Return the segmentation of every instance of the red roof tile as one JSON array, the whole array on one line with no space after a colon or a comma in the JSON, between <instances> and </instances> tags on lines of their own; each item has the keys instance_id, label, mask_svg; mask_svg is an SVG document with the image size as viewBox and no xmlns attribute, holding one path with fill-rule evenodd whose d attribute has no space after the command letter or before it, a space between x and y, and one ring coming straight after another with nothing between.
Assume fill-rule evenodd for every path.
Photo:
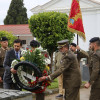
<instances>
[{"instance_id":1,"label":"red roof tile","mask_svg":"<svg viewBox=\"0 0 100 100\"><path fill-rule=\"evenodd\" d=\"M29 25L27 24L21 24L19 25L0 25L0 31L6 31L10 32L15 35L31 35L33 33L30 32Z\"/></svg>"}]
</instances>

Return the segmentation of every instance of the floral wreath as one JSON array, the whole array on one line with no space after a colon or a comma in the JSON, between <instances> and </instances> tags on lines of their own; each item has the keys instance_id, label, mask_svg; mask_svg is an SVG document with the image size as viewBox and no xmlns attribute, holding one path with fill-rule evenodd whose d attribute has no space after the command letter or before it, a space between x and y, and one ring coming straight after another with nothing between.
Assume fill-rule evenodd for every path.
<instances>
[{"instance_id":1,"label":"floral wreath","mask_svg":"<svg viewBox=\"0 0 100 100\"><path fill-rule=\"evenodd\" d=\"M49 68L48 64L50 64L50 61L47 57L47 55L44 55L42 54L40 49L35 49L35 51L30 50L28 49L29 50L24 50L21 52L22 58L21 56L20 60L14 59L16 60L13 60L11 64L11 68L13 68L20 62L26 61L31 63L35 64L37 68L41 71L42 75L43 76L47 76L49 72ZM40 77L36 77L36 80L31 80L31 82L27 81L26 82L25 76L24 78L21 74L22 66L20 66L17 70L17 75L20 81L24 84L30 87L35 87L38 83L38 78ZM49 86L50 85L50 81L43 81L41 84L40 88L38 88L32 91L32 92L36 93L40 93L44 92L48 85ZM16 82L16 81L14 77L14 74L11 74L12 79L15 84Z\"/></svg>"}]
</instances>

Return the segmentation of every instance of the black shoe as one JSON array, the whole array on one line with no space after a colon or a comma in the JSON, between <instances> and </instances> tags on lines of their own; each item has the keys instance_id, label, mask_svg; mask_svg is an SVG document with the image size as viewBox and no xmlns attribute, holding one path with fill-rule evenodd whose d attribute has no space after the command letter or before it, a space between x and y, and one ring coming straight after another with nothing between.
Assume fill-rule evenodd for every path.
<instances>
[{"instance_id":1,"label":"black shoe","mask_svg":"<svg viewBox=\"0 0 100 100\"><path fill-rule=\"evenodd\" d=\"M57 96L55 97L57 98L62 98L64 96L60 94Z\"/></svg>"}]
</instances>

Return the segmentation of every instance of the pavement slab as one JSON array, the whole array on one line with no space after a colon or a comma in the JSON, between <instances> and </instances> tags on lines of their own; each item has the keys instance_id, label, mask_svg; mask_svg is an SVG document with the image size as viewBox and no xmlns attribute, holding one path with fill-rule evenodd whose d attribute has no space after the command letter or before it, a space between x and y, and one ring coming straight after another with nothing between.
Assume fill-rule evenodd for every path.
<instances>
[{"instance_id":1,"label":"pavement slab","mask_svg":"<svg viewBox=\"0 0 100 100\"><path fill-rule=\"evenodd\" d=\"M80 100L89 100L90 91L90 87L89 89L81 88L80 91ZM60 98L58 99L54 98L58 95L58 93L54 93L56 94L53 94L45 96L45 100L66 100L64 98ZM32 100L37 100L35 98Z\"/></svg>"}]
</instances>

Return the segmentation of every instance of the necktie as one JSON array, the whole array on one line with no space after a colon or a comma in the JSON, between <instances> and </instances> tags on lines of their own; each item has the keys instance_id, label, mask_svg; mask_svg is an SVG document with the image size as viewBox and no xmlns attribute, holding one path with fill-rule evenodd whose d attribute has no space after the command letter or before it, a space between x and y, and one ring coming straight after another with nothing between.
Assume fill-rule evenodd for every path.
<instances>
[{"instance_id":1,"label":"necktie","mask_svg":"<svg viewBox=\"0 0 100 100\"><path fill-rule=\"evenodd\" d=\"M18 52L16 52L16 58L19 59L18 54Z\"/></svg>"}]
</instances>

